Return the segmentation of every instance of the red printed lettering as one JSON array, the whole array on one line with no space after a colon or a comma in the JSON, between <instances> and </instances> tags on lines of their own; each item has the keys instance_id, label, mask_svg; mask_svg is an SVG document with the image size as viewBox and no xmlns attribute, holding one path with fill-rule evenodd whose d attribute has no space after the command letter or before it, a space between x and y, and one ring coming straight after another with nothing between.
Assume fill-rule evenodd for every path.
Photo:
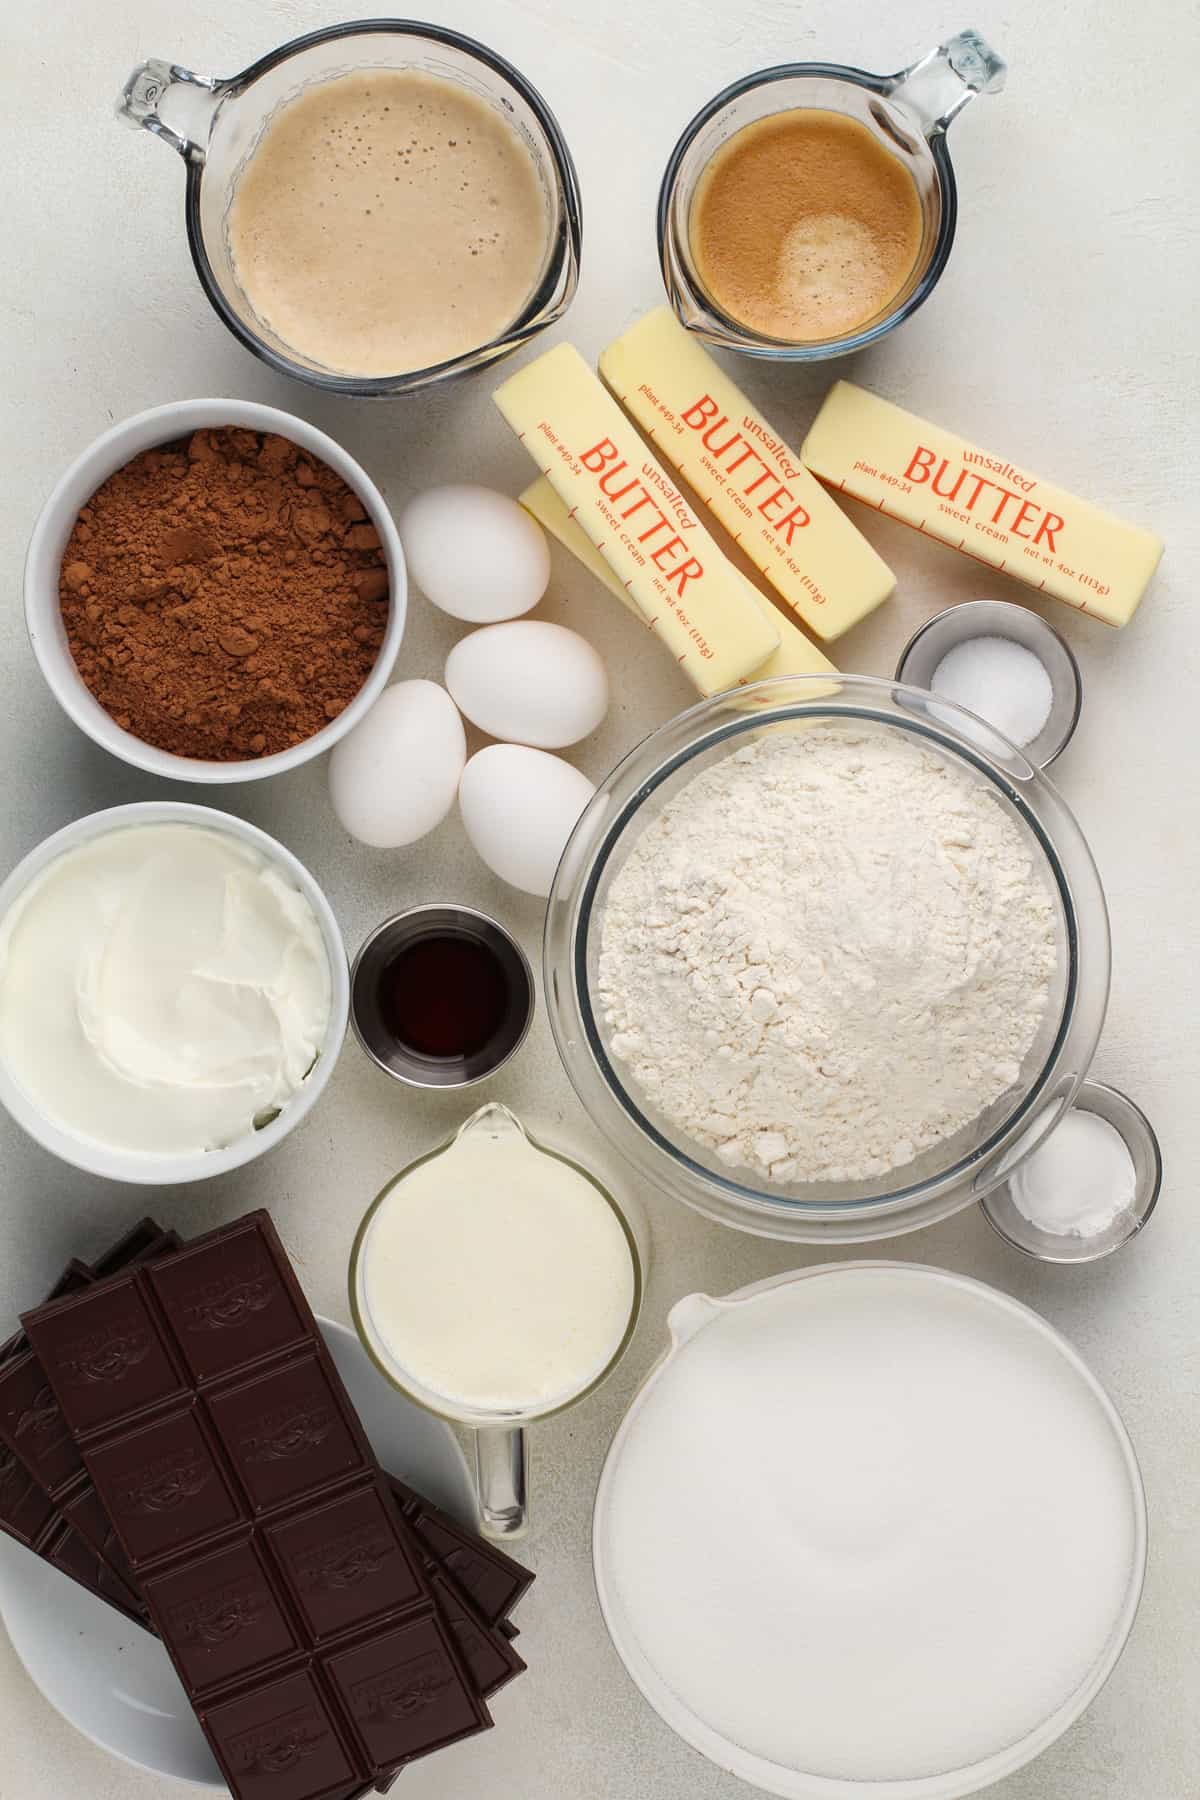
<instances>
[{"instance_id":1,"label":"red printed lettering","mask_svg":"<svg viewBox=\"0 0 1200 1800\"><path fill-rule=\"evenodd\" d=\"M759 504L757 510L768 522L773 524L778 522L770 518L769 509L784 504L793 498L787 488L781 485L777 485L774 491L763 499Z\"/></svg>"},{"instance_id":2,"label":"red printed lettering","mask_svg":"<svg viewBox=\"0 0 1200 1800\"><path fill-rule=\"evenodd\" d=\"M1002 488L998 490L1002 496L992 516L992 524L999 524L1005 506L1008 501L1018 501L1018 495L1008 490Z\"/></svg>"},{"instance_id":3,"label":"red printed lettering","mask_svg":"<svg viewBox=\"0 0 1200 1800\"><path fill-rule=\"evenodd\" d=\"M907 479L919 482L926 481L937 459L934 451L918 445L904 474Z\"/></svg>"},{"instance_id":4,"label":"red printed lettering","mask_svg":"<svg viewBox=\"0 0 1200 1800\"><path fill-rule=\"evenodd\" d=\"M684 588L689 580L703 576L703 565L693 557L689 557L667 576L668 583L676 585L678 593L682 597Z\"/></svg>"},{"instance_id":5,"label":"red printed lettering","mask_svg":"<svg viewBox=\"0 0 1200 1800\"><path fill-rule=\"evenodd\" d=\"M1053 533L1064 528L1065 520L1060 516L1047 511L1039 524L1033 540L1036 547L1044 538L1051 553L1056 553L1056 546Z\"/></svg>"},{"instance_id":6,"label":"red printed lettering","mask_svg":"<svg viewBox=\"0 0 1200 1800\"><path fill-rule=\"evenodd\" d=\"M666 567L665 559L673 555L678 548L683 545L684 540L676 534L665 544L652 553L651 560L658 568L665 571Z\"/></svg>"},{"instance_id":7,"label":"red printed lettering","mask_svg":"<svg viewBox=\"0 0 1200 1800\"><path fill-rule=\"evenodd\" d=\"M805 527L811 522L809 514L803 506L798 505L777 522L777 529L784 535L787 546L791 546L794 531Z\"/></svg>"},{"instance_id":8,"label":"red printed lettering","mask_svg":"<svg viewBox=\"0 0 1200 1800\"><path fill-rule=\"evenodd\" d=\"M716 402L711 396L704 395L681 415L683 422L693 429L700 430L717 415L719 409Z\"/></svg>"},{"instance_id":9,"label":"red printed lettering","mask_svg":"<svg viewBox=\"0 0 1200 1800\"><path fill-rule=\"evenodd\" d=\"M591 472L601 473L607 465L619 455L617 447L609 439L604 439L581 456L582 465Z\"/></svg>"},{"instance_id":10,"label":"red printed lettering","mask_svg":"<svg viewBox=\"0 0 1200 1800\"><path fill-rule=\"evenodd\" d=\"M947 459L943 459L937 472L934 476L932 484L933 492L943 498L953 501L957 496L967 473L961 468L951 489L940 485L947 473L948 467Z\"/></svg>"},{"instance_id":11,"label":"red printed lettering","mask_svg":"<svg viewBox=\"0 0 1200 1800\"><path fill-rule=\"evenodd\" d=\"M615 488L611 485L630 465L623 459L613 468L607 470L601 476L599 484L600 491L614 501L621 499L639 485L636 477L631 475L623 487Z\"/></svg>"},{"instance_id":12,"label":"red printed lettering","mask_svg":"<svg viewBox=\"0 0 1200 1800\"><path fill-rule=\"evenodd\" d=\"M1027 539L1031 533L1021 529L1023 524L1032 519L1038 510L1033 503L1026 499L1022 503L1009 528L1014 534Z\"/></svg>"},{"instance_id":13,"label":"red printed lettering","mask_svg":"<svg viewBox=\"0 0 1200 1800\"><path fill-rule=\"evenodd\" d=\"M723 443L718 444L715 440L722 426L726 426L729 422L726 415L722 415L718 423L713 425L704 433L702 442L718 459L742 439L735 428Z\"/></svg>"}]
</instances>

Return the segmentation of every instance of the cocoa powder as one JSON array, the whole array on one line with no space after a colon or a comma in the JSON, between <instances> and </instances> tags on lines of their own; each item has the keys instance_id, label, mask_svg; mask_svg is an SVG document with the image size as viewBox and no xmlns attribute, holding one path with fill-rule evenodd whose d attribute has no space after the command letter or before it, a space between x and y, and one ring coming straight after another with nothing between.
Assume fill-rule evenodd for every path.
<instances>
[{"instance_id":1,"label":"cocoa powder","mask_svg":"<svg viewBox=\"0 0 1200 1800\"><path fill-rule=\"evenodd\" d=\"M282 436L232 428L199 431L184 440L145 451L109 478L80 512L63 557L59 601L71 653L87 688L122 728L160 749L190 758L229 761L267 756L302 742L336 718L363 685L375 662L387 622L389 583L378 536L358 498L333 470Z\"/></svg>"}]
</instances>

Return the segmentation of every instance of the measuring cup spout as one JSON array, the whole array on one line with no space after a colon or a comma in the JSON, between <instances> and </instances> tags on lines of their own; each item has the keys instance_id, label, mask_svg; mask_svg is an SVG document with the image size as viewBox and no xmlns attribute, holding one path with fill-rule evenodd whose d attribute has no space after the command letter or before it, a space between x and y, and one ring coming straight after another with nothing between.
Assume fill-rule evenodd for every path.
<instances>
[{"instance_id":1,"label":"measuring cup spout","mask_svg":"<svg viewBox=\"0 0 1200 1800\"><path fill-rule=\"evenodd\" d=\"M966 28L888 80L887 93L895 102L910 113L926 139L944 131L964 106L978 93L998 93L1004 86L1008 65L975 30Z\"/></svg>"},{"instance_id":2,"label":"measuring cup spout","mask_svg":"<svg viewBox=\"0 0 1200 1800\"><path fill-rule=\"evenodd\" d=\"M117 116L137 128L146 129L162 139L189 162L204 163L209 123L223 84L216 78L202 76L162 59L151 59L137 67L129 77L116 104Z\"/></svg>"}]
</instances>

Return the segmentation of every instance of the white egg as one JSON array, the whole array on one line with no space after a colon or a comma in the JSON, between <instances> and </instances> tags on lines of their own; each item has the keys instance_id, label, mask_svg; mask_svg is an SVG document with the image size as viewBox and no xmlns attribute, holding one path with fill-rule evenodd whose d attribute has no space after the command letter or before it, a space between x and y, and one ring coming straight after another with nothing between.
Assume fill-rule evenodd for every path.
<instances>
[{"instance_id":1,"label":"white egg","mask_svg":"<svg viewBox=\"0 0 1200 1800\"><path fill-rule=\"evenodd\" d=\"M449 695L436 682L410 679L386 688L364 718L332 749L329 768L330 795L339 821L353 837L375 848L392 848L412 843L434 829L451 809L467 757L463 723Z\"/></svg>"},{"instance_id":2,"label":"white egg","mask_svg":"<svg viewBox=\"0 0 1200 1800\"><path fill-rule=\"evenodd\" d=\"M397 518L410 576L435 606L454 617L479 624L513 619L531 610L544 594L550 575L550 551L544 532L528 512L509 496L471 483L434 487L413 498Z\"/></svg>"},{"instance_id":3,"label":"white egg","mask_svg":"<svg viewBox=\"0 0 1200 1800\"><path fill-rule=\"evenodd\" d=\"M604 665L594 648L576 633L549 621L520 620L485 627L468 635L451 650L445 666L445 683L461 712L483 731L498 739L549 749L562 748L587 736L602 721L608 706L608 683Z\"/></svg>"},{"instance_id":4,"label":"white egg","mask_svg":"<svg viewBox=\"0 0 1200 1800\"><path fill-rule=\"evenodd\" d=\"M573 827L595 790L593 784L579 771L559 757L523 745L495 744L478 751L467 763L460 785L460 807L467 836L480 857L497 876L520 890L544 897L549 893L556 867Z\"/></svg>"}]
</instances>

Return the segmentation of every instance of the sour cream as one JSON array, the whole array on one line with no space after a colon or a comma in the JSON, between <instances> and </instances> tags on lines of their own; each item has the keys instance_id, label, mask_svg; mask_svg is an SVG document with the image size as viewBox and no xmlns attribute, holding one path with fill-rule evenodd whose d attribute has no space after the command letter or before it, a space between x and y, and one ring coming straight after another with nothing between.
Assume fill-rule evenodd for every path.
<instances>
[{"instance_id":1,"label":"sour cream","mask_svg":"<svg viewBox=\"0 0 1200 1800\"><path fill-rule=\"evenodd\" d=\"M181 1155L231 1145L281 1109L302 1085L323 1043L331 1008L331 973L318 919L303 894L254 847L231 835L182 823L119 828L64 853L39 874L0 922L0 1058L33 1103L63 1130L123 1151Z\"/></svg>"}]
</instances>

